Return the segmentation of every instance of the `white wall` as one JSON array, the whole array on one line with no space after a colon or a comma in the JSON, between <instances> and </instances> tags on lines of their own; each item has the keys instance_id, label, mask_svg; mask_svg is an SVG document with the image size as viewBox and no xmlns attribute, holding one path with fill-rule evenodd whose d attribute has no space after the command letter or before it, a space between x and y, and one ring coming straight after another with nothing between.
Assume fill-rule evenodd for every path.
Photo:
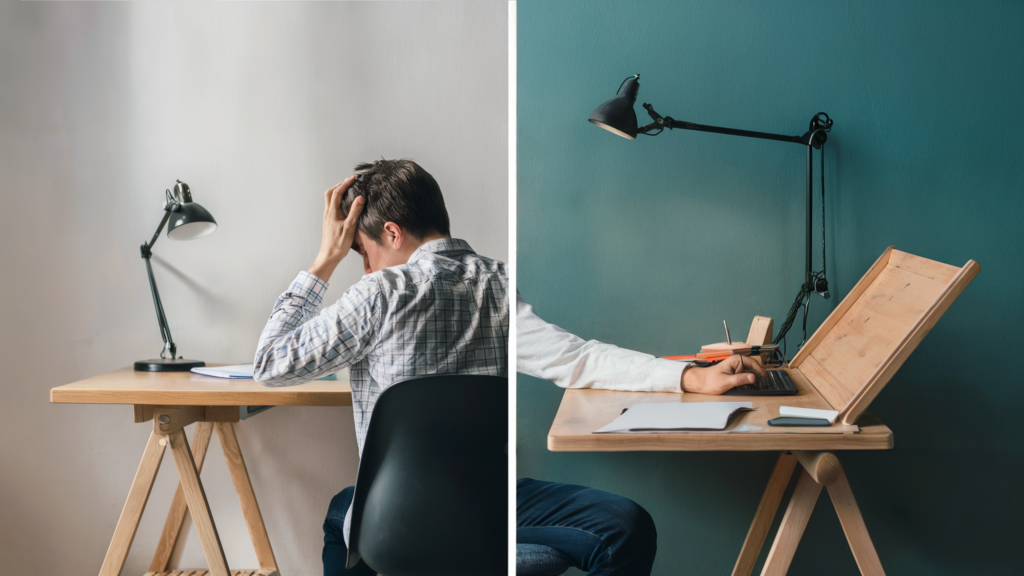
<instances>
[{"instance_id":1,"label":"white wall","mask_svg":"<svg viewBox=\"0 0 1024 576\"><path fill-rule=\"evenodd\" d=\"M161 347L139 245L151 236L159 220L164 190L181 178L221 225L214 234L193 242L157 241L153 266L180 354L213 362L251 362L258 336L277 295L317 254L323 191L348 175L355 162L382 157L413 157L435 176L444 191L455 236L465 238L480 254L507 259L507 9L504 2L123 4L3 2L0 6L0 373L0 560L7 574L93 573L99 568L151 426L133 423L130 406L49 405L49 388L123 367L157 354ZM319 574L323 516L332 494L354 482L357 460L350 408L276 408L238 426L238 434L283 574ZM240 568L257 566L216 437L203 476L230 565ZM124 574L146 572L177 478L168 452ZM362 274L360 262L347 258L334 277L326 302L332 302ZM194 532L183 551L183 566L205 566Z\"/></svg>"}]
</instances>

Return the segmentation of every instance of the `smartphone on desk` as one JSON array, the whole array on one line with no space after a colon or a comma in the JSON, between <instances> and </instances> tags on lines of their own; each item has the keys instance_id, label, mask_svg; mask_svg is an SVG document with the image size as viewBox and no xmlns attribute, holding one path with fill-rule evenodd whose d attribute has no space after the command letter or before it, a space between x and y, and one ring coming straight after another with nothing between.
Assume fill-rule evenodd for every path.
<instances>
[{"instance_id":1,"label":"smartphone on desk","mask_svg":"<svg viewBox=\"0 0 1024 576\"><path fill-rule=\"evenodd\" d=\"M770 426L788 427L801 426L831 426L829 421L825 419L796 418L792 417L781 417L773 419L767 421Z\"/></svg>"}]
</instances>

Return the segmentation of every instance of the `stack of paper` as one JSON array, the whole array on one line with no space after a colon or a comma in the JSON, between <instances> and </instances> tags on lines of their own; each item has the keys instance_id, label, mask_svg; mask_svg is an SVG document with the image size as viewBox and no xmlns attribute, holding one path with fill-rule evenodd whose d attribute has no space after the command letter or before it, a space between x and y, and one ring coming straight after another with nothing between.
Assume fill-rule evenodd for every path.
<instances>
[{"instance_id":1,"label":"stack of paper","mask_svg":"<svg viewBox=\"0 0 1024 576\"><path fill-rule=\"evenodd\" d=\"M247 364L245 365L234 365L211 367L206 367L192 368L191 372L201 375L218 378L229 379L252 379L254 372L254 364ZM316 379L319 380L337 380L337 374L332 374ZM346 381L348 378L348 369L346 368L338 372L343 375Z\"/></svg>"},{"instance_id":2,"label":"stack of paper","mask_svg":"<svg viewBox=\"0 0 1024 576\"><path fill-rule=\"evenodd\" d=\"M700 431L705 430L725 431L731 417L738 412L753 410L752 402L741 402L638 403L634 405L608 425L594 433L674 432L672 431Z\"/></svg>"},{"instance_id":3,"label":"stack of paper","mask_svg":"<svg viewBox=\"0 0 1024 576\"><path fill-rule=\"evenodd\" d=\"M235 365L211 367L202 367L192 368L191 372L202 375L219 378L234 379L253 379L254 364L248 364L246 365Z\"/></svg>"}]
</instances>

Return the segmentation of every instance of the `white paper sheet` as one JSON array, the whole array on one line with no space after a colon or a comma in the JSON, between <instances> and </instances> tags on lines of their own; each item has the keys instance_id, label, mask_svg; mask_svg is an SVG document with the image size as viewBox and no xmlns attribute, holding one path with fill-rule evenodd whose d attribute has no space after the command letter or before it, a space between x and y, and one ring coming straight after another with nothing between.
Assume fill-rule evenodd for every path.
<instances>
[{"instance_id":1,"label":"white paper sheet","mask_svg":"<svg viewBox=\"0 0 1024 576\"><path fill-rule=\"evenodd\" d=\"M737 412L753 409L752 402L701 402L679 403L639 403L634 405L608 425L596 431L596 433L670 432L675 431L721 431L725 430L731 417Z\"/></svg>"},{"instance_id":2,"label":"white paper sheet","mask_svg":"<svg viewBox=\"0 0 1024 576\"><path fill-rule=\"evenodd\" d=\"M834 410L815 409L798 407L780 406L780 417L806 418L813 419L821 419L828 420L830 424L834 424L839 412Z\"/></svg>"},{"instance_id":3,"label":"white paper sheet","mask_svg":"<svg viewBox=\"0 0 1024 576\"><path fill-rule=\"evenodd\" d=\"M254 372L254 364L247 364L245 365L232 365L212 367L206 367L192 368L191 372L201 375L206 376L225 379L252 379ZM337 380L340 378L346 381L349 379L349 368L343 368L338 373L318 378L316 380Z\"/></svg>"},{"instance_id":4,"label":"white paper sheet","mask_svg":"<svg viewBox=\"0 0 1024 576\"><path fill-rule=\"evenodd\" d=\"M234 365L211 367L204 367L192 368L191 372L202 375L219 378L234 379L253 379L254 364L248 364L246 365Z\"/></svg>"}]
</instances>

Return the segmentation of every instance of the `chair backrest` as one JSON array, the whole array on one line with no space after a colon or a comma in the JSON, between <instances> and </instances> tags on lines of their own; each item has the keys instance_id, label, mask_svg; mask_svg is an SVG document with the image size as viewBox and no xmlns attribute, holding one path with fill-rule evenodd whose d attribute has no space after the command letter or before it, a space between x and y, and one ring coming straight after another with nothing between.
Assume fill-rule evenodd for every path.
<instances>
[{"instance_id":1,"label":"chair backrest","mask_svg":"<svg viewBox=\"0 0 1024 576\"><path fill-rule=\"evenodd\" d=\"M508 379L504 377L467 375L438 375L411 379L394 385L382 392L375 404L364 445L353 496L348 565L351 569L361 558L373 569L388 576L473 575L506 574L507 566Z\"/></svg>"}]
</instances>

